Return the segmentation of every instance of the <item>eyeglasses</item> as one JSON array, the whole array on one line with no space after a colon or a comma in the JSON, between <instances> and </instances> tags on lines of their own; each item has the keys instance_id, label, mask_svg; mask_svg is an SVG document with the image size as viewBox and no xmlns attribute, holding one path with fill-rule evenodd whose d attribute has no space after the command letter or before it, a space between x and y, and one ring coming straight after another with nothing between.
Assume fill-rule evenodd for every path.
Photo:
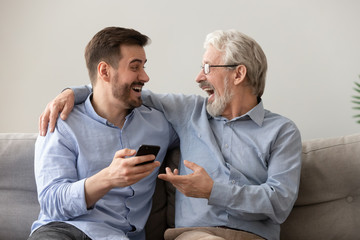
<instances>
[{"instance_id":1,"label":"eyeglasses","mask_svg":"<svg viewBox=\"0 0 360 240\"><path fill-rule=\"evenodd\" d=\"M202 66L201 67L203 70L205 75L206 75L210 73L210 67L235 67L241 64L226 65L215 65L205 64Z\"/></svg>"}]
</instances>

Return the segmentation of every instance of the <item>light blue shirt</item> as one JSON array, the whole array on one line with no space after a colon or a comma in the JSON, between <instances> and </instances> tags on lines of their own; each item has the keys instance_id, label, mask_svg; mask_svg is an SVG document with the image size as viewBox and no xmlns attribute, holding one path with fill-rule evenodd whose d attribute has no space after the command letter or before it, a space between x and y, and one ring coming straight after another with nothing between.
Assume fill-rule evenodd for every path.
<instances>
[{"instance_id":1,"label":"light blue shirt","mask_svg":"<svg viewBox=\"0 0 360 240\"><path fill-rule=\"evenodd\" d=\"M262 101L255 107L244 115L231 120L221 117L211 117L206 110L207 99L196 95L189 96L178 94L154 94L145 90L142 95L145 103L163 112L177 133L180 139L181 161L179 166L180 174L185 175L193 172L185 167L182 160L186 159L203 167L214 181L212 191L209 200L205 199L187 197L179 192L176 193L176 208L175 221L176 227L219 226L225 226L251 232L271 240L280 239L280 225L288 216L297 197L300 179L301 163L301 150L302 146L300 134L294 123L288 119L264 109Z\"/></svg>"},{"instance_id":2,"label":"light blue shirt","mask_svg":"<svg viewBox=\"0 0 360 240\"><path fill-rule=\"evenodd\" d=\"M35 149L35 172L40 210L39 219L32 225L32 231L43 225L53 221L62 221L73 225L81 230L92 239L126 239L141 240L145 239L144 227L151 209L152 197L155 187L155 183L158 173L158 169L148 176L137 183L128 187L112 189L94 205L93 209L87 209L85 200L84 183L87 178L109 166L113 159L115 152L124 148L137 149L142 144L160 145L161 149L156 160L162 162L169 146L177 143L177 136L173 129L160 112L145 106L134 109L127 117L122 130L98 115L94 110L89 98L82 104L76 105L66 121L58 119L54 133L47 133L46 137L38 137Z\"/></svg>"},{"instance_id":3,"label":"light blue shirt","mask_svg":"<svg viewBox=\"0 0 360 240\"><path fill-rule=\"evenodd\" d=\"M214 181L210 199L192 198L177 192L175 222L176 227L217 226L225 226L254 233L270 240L276 240L280 238L280 225L288 216L298 195L301 167L301 136L295 124L289 119L264 109L262 101L250 111L242 116L229 120L223 117L211 117L206 110L207 99L199 96L175 94L155 94L144 90L142 96L145 104L164 112L166 118L170 122L180 138L181 161L179 166L180 174L191 174L191 170L186 168L183 163L184 159L194 162L204 168ZM89 91L76 89L76 102L87 95Z\"/></svg>"}]
</instances>

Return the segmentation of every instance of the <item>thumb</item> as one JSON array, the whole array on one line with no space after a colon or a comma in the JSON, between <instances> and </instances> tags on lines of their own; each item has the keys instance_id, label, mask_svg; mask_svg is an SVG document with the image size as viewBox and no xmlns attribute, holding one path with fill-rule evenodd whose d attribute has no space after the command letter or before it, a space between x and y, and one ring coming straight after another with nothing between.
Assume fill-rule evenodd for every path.
<instances>
[{"instance_id":1,"label":"thumb","mask_svg":"<svg viewBox=\"0 0 360 240\"><path fill-rule=\"evenodd\" d=\"M126 148L122 149L116 152L115 155L116 158L123 158L133 156L136 152L136 150L132 149L131 149Z\"/></svg>"},{"instance_id":2,"label":"thumb","mask_svg":"<svg viewBox=\"0 0 360 240\"><path fill-rule=\"evenodd\" d=\"M189 160L184 160L184 165L188 168L194 171L200 169L201 167L195 163L193 162L187 161Z\"/></svg>"}]
</instances>

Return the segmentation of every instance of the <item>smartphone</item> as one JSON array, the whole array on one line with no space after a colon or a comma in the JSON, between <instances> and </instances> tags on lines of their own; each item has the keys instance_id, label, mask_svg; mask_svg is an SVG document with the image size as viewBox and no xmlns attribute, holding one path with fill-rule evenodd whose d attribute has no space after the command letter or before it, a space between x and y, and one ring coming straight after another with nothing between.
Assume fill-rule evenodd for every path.
<instances>
[{"instance_id":1,"label":"smartphone","mask_svg":"<svg viewBox=\"0 0 360 240\"><path fill-rule=\"evenodd\" d=\"M136 154L136 156L140 156L149 155L151 154L156 156L154 157L156 157L160 149L160 146L154 145L141 145L138 150ZM147 164L155 161L153 160L151 161L149 161L138 164L136 164L136 166L141 165Z\"/></svg>"}]
</instances>

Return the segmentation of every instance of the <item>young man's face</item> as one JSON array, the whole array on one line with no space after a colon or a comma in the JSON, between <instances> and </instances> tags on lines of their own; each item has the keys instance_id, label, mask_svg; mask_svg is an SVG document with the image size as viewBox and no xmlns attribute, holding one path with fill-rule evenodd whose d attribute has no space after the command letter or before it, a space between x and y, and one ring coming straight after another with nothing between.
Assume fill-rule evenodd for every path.
<instances>
[{"instance_id":1,"label":"young man's face","mask_svg":"<svg viewBox=\"0 0 360 240\"><path fill-rule=\"evenodd\" d=\"M144 69L144 66L147 61L145 51L143 47L135 45L124 45L120 47L122 59L119 62L118 69L115 69L115 75L110 79L112 88L112 93L115 98L122 102L127 109L132 109L141 106L142 102L141 97L141 93L144 83L148 82L149 78Z\"/></svg>"},{"instance_id":2,"label":"young man's face","mask_svg":"<svg viewBox=\"0 0 360 240\"><path fill-rule=\"evenodd\" d=\"M226 69L222 67L210 67L210 72L206 75L202 69L196 78L196 82L198 82L200 88L207 92L209 96L207 104L207 109L210 115L215 116L223 115L222 114L230 102L232 96L232 92L229 86L229 82L230 72ZM203 64L218 65L223 65L222 57L222 53L210 45L206 50L203 57Z\"/></svg>"}]
</instances>

